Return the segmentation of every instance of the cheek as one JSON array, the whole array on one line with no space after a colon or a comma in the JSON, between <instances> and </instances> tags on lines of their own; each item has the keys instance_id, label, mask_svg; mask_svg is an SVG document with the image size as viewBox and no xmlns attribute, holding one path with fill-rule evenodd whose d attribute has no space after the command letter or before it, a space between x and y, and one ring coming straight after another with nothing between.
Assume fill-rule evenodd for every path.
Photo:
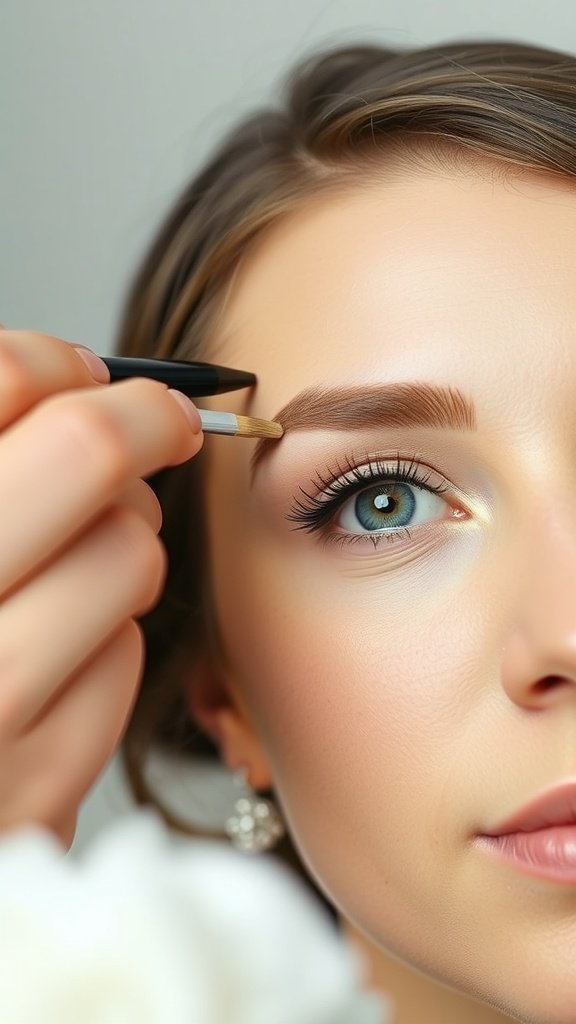
<instances>
[{"instance_id":1,"label":"cheek","mask_svg":"<svg viewBox=\"0 0 576 1024\"><path fill-rule=\"evenodd\" d=\"M487 643L493 624L483 622L479 610L488 606L475 564L479 562L479 540L471 536L446 553L432 552L428 560L406 557L402 569L389 571L387 558L366 560L366 572L343 573L334 556L283 536L242 502L242 485L230 464L210 493L209 543L212 583L220 633L244 701L270 763L281 807L302 860L335 905L378 944L428 972L453 973L455 963L469 964L469 920L462 912L462 893L478 893L476 913L482 920L486 901L474 864L463 854L488 786L481 755L490 731L490 700L486 701ZM446 936L440 949L438 931Z\"/></svg>"},{"instance_id":2,"label":"cheek","mask_svg":"<svg viewBox=\"0 0 576 1024\"><path fill-rule=\"evenodd\" d=\"M229 519L231 490L212 504L210 551L217 616L229 661L268 758L282 811L304 863L338 908L380 944L413 961L415 926L422 942L421 963L435 946L439 920L454 932L455 901L454 879L467 821L457 812L470 807L470 779L465 768L468 745L478 748L477 731L486 726L473 695L480 691L469 670L479 671L478 661L469 654L478 643L477 601L467 607L453 582L423 581L384 571L350 579L338 574L330 555L313 556L248 521ZM473 554L470 549L460 567L463 573Z\"/></svg>"}]
</instances>

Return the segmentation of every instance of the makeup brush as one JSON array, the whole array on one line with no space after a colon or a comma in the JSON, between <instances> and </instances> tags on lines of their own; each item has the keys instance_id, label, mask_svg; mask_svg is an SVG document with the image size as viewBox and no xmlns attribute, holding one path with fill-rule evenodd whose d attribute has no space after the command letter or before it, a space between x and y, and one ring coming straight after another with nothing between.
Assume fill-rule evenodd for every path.
<instances>
[{"instance_id":1,"label":"makeup brush","mask_svg":"<svg viewBox=\"0 0 576 1024\"><path fill-rule=\"evenodd\" d=\"M233 435L242 437L263 438L281 438L284 432L280 422L230 413L198 409L202 423L202 430L209 433Z\"/></svg>"},{"instance_id":2,"label":"makeup brush","mask_svg":"<svg viewBox=\"0 0 576 1024\"><path fill-rule=\"evenodd\" d=\"M100 356L110 371L111 382L134 377L143 377L160 381L192 398L214 395L252 386L258 381L254 373L208 363L179 360L168 360L114 356ZM204 432L256 438L280 438L285 431L279 422L225 412L198 409Z\"/></svg>"}]
</instances>

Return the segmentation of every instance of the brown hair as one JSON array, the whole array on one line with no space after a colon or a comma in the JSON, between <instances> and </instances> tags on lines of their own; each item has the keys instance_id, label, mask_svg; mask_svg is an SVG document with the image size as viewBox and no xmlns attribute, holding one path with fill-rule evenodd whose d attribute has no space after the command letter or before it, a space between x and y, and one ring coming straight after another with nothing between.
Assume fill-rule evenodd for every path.
<instances>
[{"instance_id":1,"label":"brown hair","mask_svg":"<svg viewBox=\"0 0 576 1024\"><path fill-rule=\"evenodd\" d=\"M236 269L249 246L270 225L323 194L359 187L400 154L400 170L424 158L440 169L449 160L484 163L508 172L523 168L572 180L576 174L576 58L564 53L506 41L463 41L411 50L397 50L375 45L341 45L306 56L287 77L281 107L260 109L239 123L180 194L155 236L129 290L115 348L120 355L218 360L208 352L217 336L218 318ZM181 694L182 672L193 663L194 652L210 644L216 648L203 532L201 499L203 452L189 463L165 470L148 480L160 500L165 518L160 535L168 552L169 568L164 592L157 606L140 620L146 639L147 658L141 690L121 748L128 779L136 801L155 805L174 829L198 835L198 830L163 805L145 778L144 767L151 746L210 758L218 754L213 744L191 721ZM321 897L287 838L276 851L304 877Z\"/></svg>"}]
</instances>

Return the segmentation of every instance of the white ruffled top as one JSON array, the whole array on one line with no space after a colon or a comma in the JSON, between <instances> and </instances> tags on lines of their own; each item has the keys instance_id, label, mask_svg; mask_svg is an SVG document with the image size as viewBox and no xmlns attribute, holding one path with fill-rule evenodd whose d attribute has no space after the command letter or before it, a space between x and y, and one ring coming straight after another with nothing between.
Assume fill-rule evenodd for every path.
<instances>
[{"instance_id":1,"label":"white ruffled top","mask_svg":"<svg viewBox=\"0 0 576 1024\"><path fill-rule=\"evenodd\" d=\"M221 842L197 838L174 843L157 811L136 809L108 824L74 860L51 833L39 827L25 827L0 837L0 1019L7 1024L387 1024L389 1009L379 995L362 990L362 965L357 951L336 932L325 911L290 870L269 853L251 857Z\"/></svg>"}]
</instances>

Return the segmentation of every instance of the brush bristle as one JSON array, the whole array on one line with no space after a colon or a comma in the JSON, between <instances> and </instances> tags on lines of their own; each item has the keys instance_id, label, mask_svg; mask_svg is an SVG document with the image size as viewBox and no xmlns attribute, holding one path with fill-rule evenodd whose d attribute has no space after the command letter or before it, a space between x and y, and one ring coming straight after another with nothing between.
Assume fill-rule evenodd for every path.
<instances>
[{"instance_id":1,"label":"brush bristle","mask_svg":"<svg viewBox=\"0 0 576 1024\"><path fill-rule=\"evenodd\" d=\"M280 423L259 418L237 415L238 427L237 436L265 438L279 438L283 436L284 430Z\"/></svg>"}]
</instances>

